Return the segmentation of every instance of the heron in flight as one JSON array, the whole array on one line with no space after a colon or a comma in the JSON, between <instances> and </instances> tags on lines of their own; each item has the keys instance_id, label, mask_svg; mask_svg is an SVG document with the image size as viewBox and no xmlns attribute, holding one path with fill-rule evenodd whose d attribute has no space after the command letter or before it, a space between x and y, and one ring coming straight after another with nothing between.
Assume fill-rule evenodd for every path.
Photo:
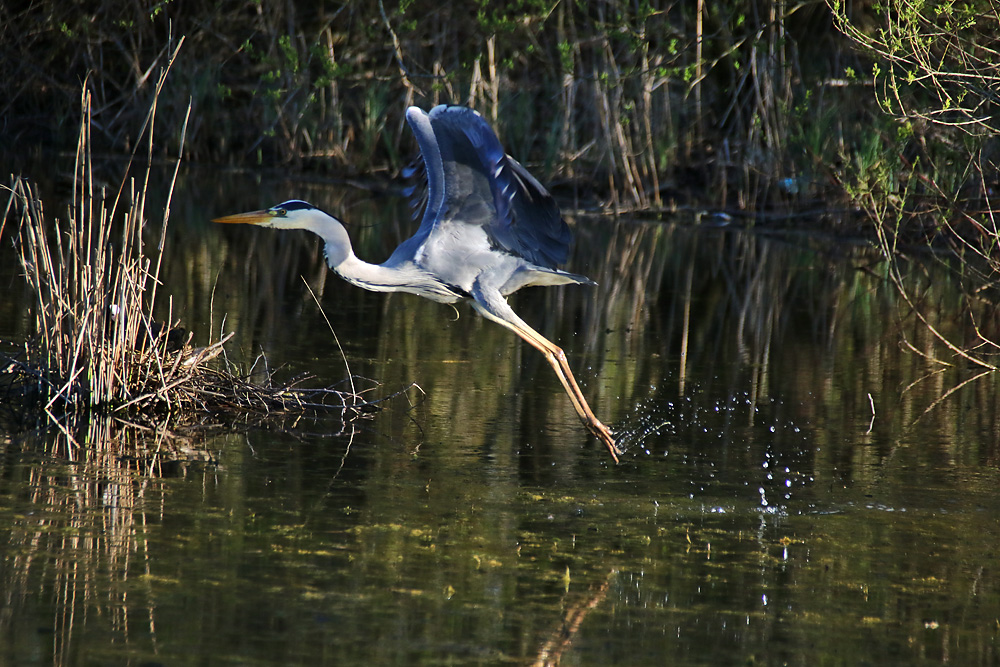
<instances>
[{"instance_id":1,"label":"heron in flight","mask_svg":"<svg viewBox=\"0 0 1000 667\"><path fill-rule=\"evenodd\" d=\"M468 302L483 317L509 329L542 353L554 370L585 427L604 444L617 464L619 451L611 431L594 414L575 379L562 349L526 324L509 305L505 297L524 287L595 283L588 278L555 268L566 260L571 233L550 193L520 164L505 152L493 130L476 111L458 106L440 105L427 112L411 106L405 116L417 139L427 180L423 219L415 234L400 244L385 263L377 265L357 259L342 221L304 201L290 200L268 209L216 218L215 223L247 223L279 229L308 229L325 241L325 257L330 268L349 283L375 292L407 292L441 303Z\"/></svg>"}]
</instances>

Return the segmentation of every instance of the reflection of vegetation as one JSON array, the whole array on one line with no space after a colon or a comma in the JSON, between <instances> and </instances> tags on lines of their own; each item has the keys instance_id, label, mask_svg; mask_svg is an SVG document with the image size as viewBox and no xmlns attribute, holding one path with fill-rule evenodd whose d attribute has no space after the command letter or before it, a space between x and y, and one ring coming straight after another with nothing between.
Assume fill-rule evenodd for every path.
<instances>
[{"instance_id":1,"label":"reflection of vegetation","mask_svg":"<svg viewBox=\"0 0 1000 667\"><path fill-rule=\"evenodd\" d=\"M148 543L148 527L158 521L162 511L163 477L202 466L214 456L189 440L175 436L162 424L135 428L110 419L94 419L87 422L66 423L44 440L29 436L18 440L18 451L5 447L7 455L26 454L42 461L40 465L16 466L4 476L4 498L17 499L2 506L4 566L3 571L4 608L0 618L0 630L5 638L4 656L9 659L43 649L53 665L69 665L87 661L98 649L93 637L107 633L128 638L129 632L154 633L156 622L154 583L148 576L155 555ZM49 640L47 649L38 640L40 631Z\"/></svg>"},{"instance_id":2,"label":"reflection of vegetation","mask_svg":"<svg viewBox=\"0 0 1000 667\"><path fill-rule=\"evenodd\" d=\"M590 664L660 664L667 658L715 664L840 661L908 662L945 652L959 663L992 645L1000 588L989 566L997 530L982 518L995 513L1000 418L991 384L965 385L946 405L910 425L963 370L950 368L910 388L926 367L898 344L901 332L919 350L932 342L897 296L882 289L884 268L877 253L862 247L843 260L843 247L810 236L799 246L757 234L623 221L609 225L579 220L572 268L600 279L599 288L525 291L516 306L545 333L561 339L602 407L622 421L635 405L672 425L647 437L616 467L597 465L602 453L581 435L548 368L508 332L409 295L371 295L329 278L313 241L290 233L190 230L217 250L218 294L227 294L245 347L284 345L292 374L305 366L322 377L340 371L342 362L327 355L329 334L296 275L326 289L322 299L359 370L395 386L417 377L428 394L413 411L384 410L348 444L322 427L256 431L211 443L216 467L187 463L176 477L149 480L135 543L126 577L87 551L63 551L63 542L40 529L26 535L20 523L43 515L58 534L75 506L67 502L52 516L17 493L22 476L51 474L49 458L29 458L3 470L0 515L14 519L13 545L39 544L31 566L18 581L12 614L0 617L0 629L17 638L67 608L53 591L73 562L90 588L77 594L71 646L106 661L322 663L527 662L548 656ZM402 205L396 218L366 194L316 189L309 197L348 211L365 256L376 255L408 227ZM927 299L952 304L954 283L917 265L905 276ZM179 309L201 313L198 290L172 290ZM953 335L958 325L942 311L939 325ZM129 622L106 629L112 610ZM268 264L268 280L244 268ZM293 343L279 336L295 320ZM572 644L558 645L565 624ZM872 427L869 392L878 411Z\"/></svg>"}]
</instances>

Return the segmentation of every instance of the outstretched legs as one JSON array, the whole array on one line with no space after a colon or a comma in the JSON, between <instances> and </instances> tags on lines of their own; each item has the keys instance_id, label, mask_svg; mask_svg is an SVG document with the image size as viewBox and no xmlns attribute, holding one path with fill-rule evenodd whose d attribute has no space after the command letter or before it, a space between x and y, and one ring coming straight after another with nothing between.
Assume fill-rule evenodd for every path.
<instances>
[{"instance_id":1,"label":"outstretched legs","mask_svg":"<svg viewBox=\"0 0 1000 667\"><path fill-rule=\"evenodd\" d=\"M590 432L602 442L608 450L615 463L619 462L619 451L610 430L595 416L575 379L566 359L564 351L532 328L519 318L504 300L500 308L496 302L486 304L478 300L473 302L474 307L485 317L511 330L542 353L552 367L569 397L580 419Z\"/></svg>"}]
</instances>

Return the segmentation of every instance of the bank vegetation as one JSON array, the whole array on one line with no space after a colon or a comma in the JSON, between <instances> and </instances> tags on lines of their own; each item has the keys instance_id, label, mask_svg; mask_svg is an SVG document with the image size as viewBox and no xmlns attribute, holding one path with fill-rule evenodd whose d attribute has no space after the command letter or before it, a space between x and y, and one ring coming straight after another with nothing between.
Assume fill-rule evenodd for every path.
<instances>
[{"instance_id":1,"label":"bank vegetation","mask_svg":"<svg viewBox=\"0 0 1000 667\"><path fill-rule=\"evenodd\" d=\"M193 336L175 319L171 301L158 293L174 186L183 152L187 117L175 137L164 140L174 146L177 155L164 209L155 212L148 205L153 148L159 140L157 108L176 50L157 76L153 98L138 131L139 142L128 159L118 184L110 187L95 181L93 147L92 86L85 82L81 98L71 198L65 216L47 214L43 200L30 180L15 176L8 189L3 232L8 218L12 221L10 232L22 273L32 298L29 338L20 345L0 346L0 423L17 430L50 421L67 434L85 429L92 416L131 427L144 423L159 430L222 424L254 414L262 417L311 412L336 413L344 422L376 412L382 399L371 397L372 382L350 376L338 387L311 387L306 376L278 382L262 356L248 368L229 360L224 345L234 334L224 332L224 321L207 346L192 345Z\"/></svg>"}]
</instances>

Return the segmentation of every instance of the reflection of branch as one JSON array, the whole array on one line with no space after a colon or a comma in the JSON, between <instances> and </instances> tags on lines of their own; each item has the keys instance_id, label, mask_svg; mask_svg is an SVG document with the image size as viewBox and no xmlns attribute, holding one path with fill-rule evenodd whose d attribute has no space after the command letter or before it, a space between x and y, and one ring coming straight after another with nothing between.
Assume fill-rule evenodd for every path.
<instances>
[{"instance_id":1,"label":"reflection of branch","mask_svg":"<svg viewBox=\"0 0 1000 667\"><path fill-rule=\"evenodd\" d=\"M914 425L941 403L954 393L966 385L989 374L992 371L988 369L980 372L976 375L967 379L953 387L938 398L919 415L910 425Z\"/></svg>"},{"instance_id":2,"label":"reflection of branch","mask_svg":"<svg viewBox=\"0 0 1000 667\"><path fill-rule=\"evenodd\" d=\"M934 326L914 301L910 292L907 288L899 266L898 253L895 239L889 240L885 224L887 224L874 214L875 230L881 252L888 259L888 274L891 282L900 296L921 323L939 342L956 355L973 364L991 371L998 371L1000 368L958 346Z\"/></svg>"},{"instance_id":3,"label":"reflection of branch","mask_svg":"<svg viewBox=\"0 0 1000 667\"><path fill-rule=\"evenodd\" d=\"M533 667L547 667L558 665L564 653L571 647L574 637L587 614L599 604L606 596L611 577L616 574L616 570L612 570L604 582L595 588L591 588L589 597L582 599L579 603L571 605L566 611L559 626L550 633L549 637L539 648Z\"/></svg>"},{"instance_id":4,"label":"reflection of branch","mask_svg":"<svg viewBox=\"0 0 1000 667\"><path fill-rule=\"evenodd\" d=\"M1000 370L994 365L981 358L974 356L951 341L933 325L913 301L903 282L902 278L898 275L898 267L890 266L890 278L900 295L927 330L943 345L958 356L971 363L991 371ZM894 258L891 263L895 264Z\"/></svg>"}]
</instances>

